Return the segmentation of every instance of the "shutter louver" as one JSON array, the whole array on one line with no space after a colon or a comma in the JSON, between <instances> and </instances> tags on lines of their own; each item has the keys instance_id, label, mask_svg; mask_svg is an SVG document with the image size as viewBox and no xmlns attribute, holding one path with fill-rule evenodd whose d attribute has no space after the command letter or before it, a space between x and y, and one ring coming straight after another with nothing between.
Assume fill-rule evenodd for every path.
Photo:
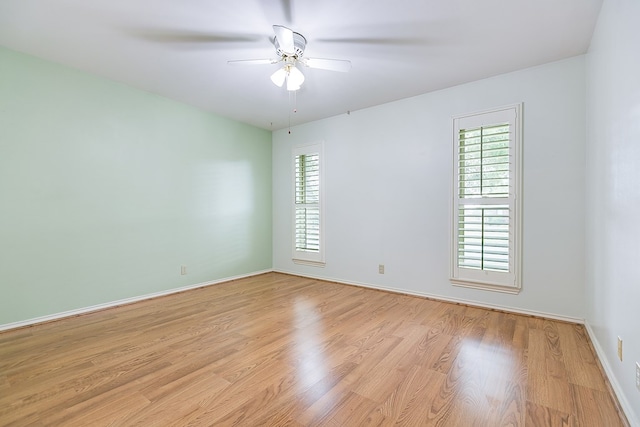
<instances>
[{"instance_id":1,"label":"shutter louver","mask_svg":"<svg viewBox=\"0 0 640 427\"><path fill-rule=\"evenodd\" d=\"M509 123L469 129L460 129L459 134L458 171L458 219L457 248L458 267L474 269L509 272L510 268L509 250L510 244L510 207L507 200L500 204L500 199L507 199L510 195L510 134Z\"/></svg>"},{"instance_id":2,"label":"shutter louver","mask_svg":"<svg viewBox=\"0 0 640 427\"><path fill-rule=\"evenodd\" d=\"M459 131L459 197L463 198L496 197L509 197L509 124L468 130L464 129Z\"/></svg>"},{"instance_id":3,"label":"shutter louver","mask_svg":"<svg viewBox=\"0 0 640 427\"><path fill-rule=\"evenodd\" d=\"M458 236L458 259L459 267L500 271L509 271L509 205L464 205L459 207Z\"/></svg>"},{"instance_id":4,"label":"shutter louver","mask_svg":"<svg viewBox=\"0 0 640 427\"><path fill-rule=\"evenodd\" d=\"M320 197L320 173L319 154L296 155L295 163L295 249L299 251L314 252L319 252L320 248L320 209L319 205Z\"/></svg>"}]
</instances>

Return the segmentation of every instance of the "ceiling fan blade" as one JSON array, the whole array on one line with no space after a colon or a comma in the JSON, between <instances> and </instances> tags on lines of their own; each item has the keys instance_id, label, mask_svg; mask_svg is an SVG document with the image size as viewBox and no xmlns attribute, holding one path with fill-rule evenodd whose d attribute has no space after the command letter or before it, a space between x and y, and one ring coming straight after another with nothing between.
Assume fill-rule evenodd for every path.
<instances>
[{"instance_id":1,"label":"ceiling fan blade","mask_svg":"<svg viewBox=\"0 0 640 427\"><path fill-rule=\"evenodd\" d=\"M273 25L273 29L277 40L281 50L287 54L291 55L295 54L295 49L293 31L286 27L278 25Z\"/></svg>"},{"instance_id":2,"label":"ceiling fan blade","mask_svg":"<svg viewBox=\"0 0 640 427\"><path fill-rule=\"evenodd\" d=\"M250 59L248 60L230 60L226 62L230 65L263 65L274 64L281 61L279 60L281 59Z\"/></svg>"},{"instance_id":3,"label":"ceiling fan blade","mask_svg":"<svg viewBox=\"0 0 640 427\"><path fill-rule=\"evenodd\" d=\"M175 29L138 29L129 31L130 34L138 38L153 42L168 43L234 43L253 42L262 40L264 36L249 34L213 33Z\"/></svg>"},{"instance_id":4,"label":"ceiling fan blade","mask_svg":"<svg viewBox=\"0 0 640 427\"><path fill-rule=\"evenodd\" d=\"M301 61L304 65L310 68L320 69L334 71L344 72L348 72L351 68L351 62L347 60L330 59L314 58L303 58Z\"/></svg>"},{"instance_id":5,"label":"ceiling fan blade","mask_svg":"<svg viewBox=\"0 0 640 427\"><path fill-rule=\"evenodd\" d=\"M316 39L315 41L321 42L334 43L357 44L366 45L377 45L400 46L406 46L421 45L425 44L426 40L414 37L410 38L404 38L362 37L346 37L342 38L326 38Z\"/></svg>"}]
</instances>

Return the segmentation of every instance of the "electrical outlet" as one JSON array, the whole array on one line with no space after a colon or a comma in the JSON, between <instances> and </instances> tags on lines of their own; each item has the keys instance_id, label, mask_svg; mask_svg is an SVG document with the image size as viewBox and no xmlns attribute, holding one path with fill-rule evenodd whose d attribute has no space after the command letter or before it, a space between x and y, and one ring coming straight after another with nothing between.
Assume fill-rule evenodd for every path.
<instances>
[{"instance_id":1,"label":"electrical outlet","mask_svg":"<svg viewBox=\"0 0 640 427\"><path fill-rule=\"evenodd\" d=\"M184 265L182 265L181 268L180 273L181 271L181 275L186 275L187 273L187 267Z\"/></svg>"},{"instance_id":2,"label":"electrical outlet","mask_svg":"<svg viewBox=\"0 0 640 427\"><path fill-rule=\"evenodd\" d=\"M379 266L379 274L384 274L384 266L385 265L381 264Z\"/></svg>"},{"instance_id":3,"label":"electrical outlet","mask_svg":"<svg viewBox=\"0 0 640 427\"><path fill-rule=\"evenodd\" d=\"M621 338L622 337L618 337L618 345L617 349L619 360L622 361L623 359L623 342Z\"/></svg>"},{"instance_id":4,"label":"electrical outlet","mask_svg":"<svg viewBox=\"0 0 640 427\"><path fill-rule=\"evenodd\" d=\"M640 391L640 362L636 362L636 386Z\"/></svg>"}]
</instances>

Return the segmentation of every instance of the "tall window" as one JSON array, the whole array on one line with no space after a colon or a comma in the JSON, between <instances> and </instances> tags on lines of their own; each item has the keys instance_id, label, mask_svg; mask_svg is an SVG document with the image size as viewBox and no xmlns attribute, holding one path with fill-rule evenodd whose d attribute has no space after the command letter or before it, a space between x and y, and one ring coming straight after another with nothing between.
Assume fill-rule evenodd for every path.
<instances>
[{"instance_id":1,"label":"tall window","mask_svg":"<svg viewBox=\"0 0 640 427\"><path fill-rule=\"evenodd\" d=\"M499 290L515 293L520 289L521 193L521 106L519 104L501 109L454 118L454 155L455 161L454 176L455 190L453 207L452 282L459 285Z\"/></svg>"},{"instance_id":2,"label":"tall window","mask_svg":"<svg viewBox=\"0 0 640 427\"><path fill-rule=\"evenodd\" d=\"M294 173L294 205L293 216L294 220L293 239L293 258L294 262L316 265L324 265L323 219L322 206L322 172L323 164L321 143L295 148L293 153Z\"/></svg>"}]
</instances>

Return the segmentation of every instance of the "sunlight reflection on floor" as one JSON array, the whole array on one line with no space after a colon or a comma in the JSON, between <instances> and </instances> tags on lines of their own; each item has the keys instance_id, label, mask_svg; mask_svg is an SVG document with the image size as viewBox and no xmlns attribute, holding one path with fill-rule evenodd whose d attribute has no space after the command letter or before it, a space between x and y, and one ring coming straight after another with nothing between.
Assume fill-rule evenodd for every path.
<instances>
[{"instance_id":1,"label":"sunlight reflection on floor","mask_svg":"<svg viewBox=\"0 0 640 427\"><path fill-rule=\"evenodd\" d=\"M318 386L322 387L321 380L327 376L327 363L322 346L321 339L324 333L320 316L316 311L314 305L306 299L298 298L294 304L295 324L296 328L295 337L295 343L296 347L295 352L299 358L296 362L297 368L297 377L298 389L301 394L319 382ZM315 390L315 394L324 394L329 390Z\"/></svg>"}]
</instances>

